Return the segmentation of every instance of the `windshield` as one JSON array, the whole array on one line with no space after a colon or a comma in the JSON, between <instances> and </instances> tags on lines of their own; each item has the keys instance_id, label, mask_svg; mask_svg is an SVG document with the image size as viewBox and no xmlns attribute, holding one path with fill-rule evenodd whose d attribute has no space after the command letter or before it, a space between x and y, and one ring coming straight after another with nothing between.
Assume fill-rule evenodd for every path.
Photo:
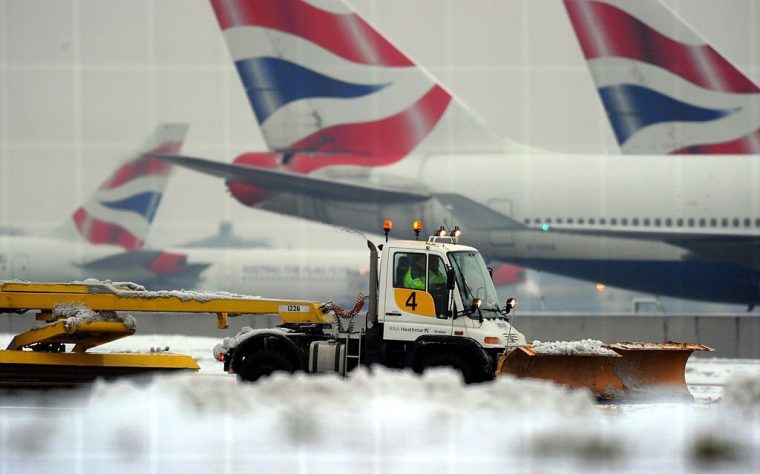
<instances>
[{"instance_id":1,"label":"windshield","mask_svg":"<svg viewBox=\"0 0 760 474\"><path fill-rule=\"evenodd\" d=\"M485 318L498 318L501 314L497 294L488 270L480 254L475 251L465 251L463 252L450 252L448 255L455 273L457 283L465 310L471 308L474 298L481 298L481 312ZM470 317L479 317L476 313Z\"/></svg>"}]
</instances>

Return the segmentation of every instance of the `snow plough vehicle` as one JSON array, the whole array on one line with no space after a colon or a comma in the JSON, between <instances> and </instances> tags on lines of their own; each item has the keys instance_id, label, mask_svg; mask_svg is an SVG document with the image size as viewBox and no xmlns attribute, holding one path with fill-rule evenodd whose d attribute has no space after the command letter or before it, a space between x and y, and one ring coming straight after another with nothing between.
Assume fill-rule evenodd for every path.
<instances>
[{"instance_id":1,"label":"snow plough vehicle","mask_svg":"<svg viewBox=\"0 0 760 474\"><path fill-rule=\"evenodd\" d=\"M0 381L26 377L91 379L101 375L117 375L152 370L198 369L190 357L170 354L107 354L86 352L88 348L134 333L132 321L119 316L120 312L154 312L209 313L217 316L219 327L226 327L227 317L243 314L278 314L283 324L267 329L245 329L236 336L227 338L213 350L215 358L223 363L225 371L236 374L242 381L253 381L276 372L338 373L345 375L359 365L380 365L423 373L430 368L446 366L459 371L466 383L484 382L506 375L546 379L573 387L586 387L599 398L610 399L650 393L689 396L684 377L686 360L693 351L712 349L695 343L616 343L527 344L524 336L510 323L516 303L512 297L500 305L488 268L477 249L459 243L459 228L449 232L442 227L426 240L386 240L392 224L385 222L386 242L378 246L369 240L369 296L359 295L351 311L332 303L185 292L150 292L128 285L102 283L44 284L11 282L0 284L0 307L4 313L36 310L46 325L16 336L5 351L0 351ZM414 223L415 236L420 234L421 223ZM74 344L72 352L65 352L65 346ZM81 317L92 312L96 318ZM368 310L361 312L366 300Z\"/></svg>"},{"instance_id":2,"label":"snow plough vehicle","mask_svg":"<svg viewBox=\"0 0 760 474\"><path fill-rule=\"evenodd\" d=\"M517 301L513 298L500 305L487 265L475 248L459 244L460 229L448 232L442 227L426 241L410 240L386 241L392 224L388 221L385 225L386 243L377 247L368 240L370 252L368 309L357 330L354 321L362 307L362 300L358 298L355 307L348 311L331 304L322 305L322 311L333 313L334 320L329 323L315 320L307 323L285 324L277 328L244 331L235 337L226 339L213 350L228 372L237 374L242 380L255 380L276 371L336 372L344 374L359 365L383 365L388 367L411 369L419 373L433 367L448 366L460 372L465 382L484 382L506 374L554 381L571 387L588 388L600 399L616 399L651 394L690 397L685 378L685 364L692 351L712 351L708 346L692 343L630 343L604 344L583 340L577 343L527 344L525 338L510 322ZM421 231L421 223L415 222L415 234Z\"/></svg>"}]
</instances>

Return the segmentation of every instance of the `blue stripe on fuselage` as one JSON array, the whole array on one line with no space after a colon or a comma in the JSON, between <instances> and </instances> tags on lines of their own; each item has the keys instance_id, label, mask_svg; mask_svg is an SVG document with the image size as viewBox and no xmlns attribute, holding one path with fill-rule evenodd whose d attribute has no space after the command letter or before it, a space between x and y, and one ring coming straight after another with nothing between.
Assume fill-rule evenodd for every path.
<instances>
[{"instance_id":1,"label":"blue stripe on fuselage","mask_svg":"<svg viewBox=\"0 0 760 474\"><path fill-rule=\"evenodd\" d=\"M535 259L508 259L509 263L558 274L652 294L703 301L752 305L760 302L760 272L741 266L728 263L697 261L605 260Z\"/></svg>"},{"instance_id":2,"label":"blue stripe on fuselage","mask_svg":"<svg viewBox=\"0 0 760 474\"><path fill-rule=\"evenodd\" d=\"M127 211L138 213L151 223L159 206L162 193L146 192L140 193L118 201L100 201L102 205L111 209Z\"/></svg>"},{"instance_id":3,"label":"blue stripe on fuselage","mask_svg":"<svg viewBox=\"0 0 760 474\"><path fill-rule=\"evenodd\" d=\"M704 122L718 119L729 115L736 110L719 110L702 108L682 102L647 88L635 85L624 84L600 88L599 92L619 143L623 144L633 135L641 129L647 126L664 122Z\"/></svg>"},{"instance_id":4,"label":"blue stripe on fuselage","mask_svg":"<svg viewBox=\"0 0 760 474\"><path fill-rule=\"evenodd\" d=\"M271 57L261 57L236 61L236 66L249 98L259 123L263 123L268 117L285 104L298 100L308 98L326 97L348 99L368 95L387 86L387 84L371 85L349 83L326 76L291 62Z\"/></svg>"}]
</instances>

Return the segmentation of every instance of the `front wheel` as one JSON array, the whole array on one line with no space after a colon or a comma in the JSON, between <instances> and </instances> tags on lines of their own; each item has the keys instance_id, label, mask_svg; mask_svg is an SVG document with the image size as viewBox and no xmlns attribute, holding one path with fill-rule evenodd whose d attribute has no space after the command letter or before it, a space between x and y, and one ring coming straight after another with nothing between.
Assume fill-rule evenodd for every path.
<instances>
[{"instance_id":1,"label":"front wheel","mask_svg":"<svg viewBox=\"0 0 760 474\"><path fill-rule=\"evenodd\" d=\"M469 384L481 381L477 376L477 372L467 358L460 354L456 353L448 353L440 352L429 355L424 362L422 370L423 373L430 368L439 367L448 367L452 368L461 374L465 383Z\"/></svg>"},{"instance_id":2,"label":"front wheel","mask_svg":"<svg viewBox=\"0 0 760 474\"><path fill-rule=\"evenodd\" d=\"M241 367L238 373L241 380L248 381L255 381L262 377L266 377L277 371L292 373L296 370L295 364L284 354L280 351L269 349L263 349L246 355L242 362Z\"/></svg>"}]
</instances>

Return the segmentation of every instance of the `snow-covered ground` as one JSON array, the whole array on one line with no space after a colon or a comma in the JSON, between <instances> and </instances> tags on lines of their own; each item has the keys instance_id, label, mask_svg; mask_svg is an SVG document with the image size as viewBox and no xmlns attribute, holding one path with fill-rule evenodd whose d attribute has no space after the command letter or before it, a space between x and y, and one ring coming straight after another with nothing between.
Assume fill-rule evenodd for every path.
<instances>
[{"instance_id":1,"label":"snow-covered ground","mask_svg":"<svg viewBox=\"0 0 760 474\"><path fill-rule=\"evenodd\" d=\"M723 388L722 399L711 403L706 397L694 404L659 403L631 406L598 406L586 392L569 390L547 383L502 377L493 383L465 387L455 373L442 369L418 377L410 373L376 369L371 373L361 370L345 381L335 376L275 376L255 384L244 384L221 372L210 351L219 339L157 336L136 336L104 346L102 350L150 351L157 348L188 353L199 359L201 373L163 376L147 381L100 382L88 389L39 393L6 393L0 396L0 472L296 472L591 472L760 472L760 362L692 358L687 373L689 383Z\"/></svg>"}]
</instances>

